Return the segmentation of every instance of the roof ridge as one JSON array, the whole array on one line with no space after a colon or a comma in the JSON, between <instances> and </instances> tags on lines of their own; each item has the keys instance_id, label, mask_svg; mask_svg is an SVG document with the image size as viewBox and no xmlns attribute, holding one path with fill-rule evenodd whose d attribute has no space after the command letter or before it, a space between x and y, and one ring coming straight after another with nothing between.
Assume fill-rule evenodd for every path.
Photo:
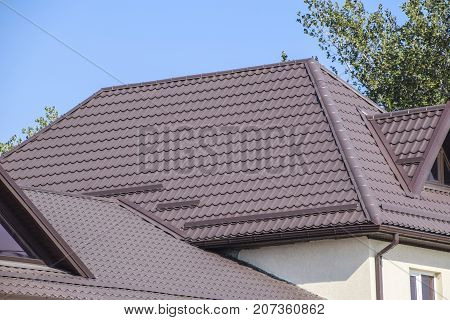
<instances>
[{"instance_id":1,"label":"roof ridge","mask_svg":"<svg viewBox=\"0 0 450 320\"><path fill-rule=\"evenodd\" d=\"M185 76L173 77L150 81L133 83L126 84L114 86L104 87L101 90L102 92L107 91L118 90L116 89L133 88L147 86L159 83L175 82L179 81L206 78L215 76L220 75L243 72L248 71L264 69L274 67L304 63L313 58L307 58L303 59L299 59L291 60L284 62L279 62L270 64L266 64L248 67L229 69L220 71L204 73L189 75Z\"/></svg>"},{"instance_id":2,"label":"roof ridge","mask_svg":"<svg viewBox=\"0 0 450 320\"><path fill-rule=\"evenodd\" d=\"M32 141L36 140L40 136L49 130L50 128L63 120L82 106L97 96L104 92L120 89L147 86L152 84L172 82L191 79L211 77L213 76L240 72L268 68L277 66L292 65L306 62L313 58L305 58L270 64L259 65L250 67L239 68L220 71L200 74L189 75L145 82L125 84L116 86L104 87L96 91L90 96L62 115L55 121L43 128L31 137L0 156L0 161L6 158Z\"/></svg>"},{"instance_id":3,"label":"roof ridge","mask_svg":"<svg viewBox=\"0 0 450 320\"><path fill-rule=\"evenodd\" d=\"M356 192L360 201L361 205L369 220L378 225L380 224L379 204L376 199L372 194L361 168L358 157L347 135L347 131L343 125L335 104L331 96L330 91L323 75L322 65L315 60L311 59L306 62L306 67L314 86L321 105L327 118L344 162L351 179Z\"/></svg>"},{"instance_id":4,"label":"roof ridge","mask_svg":"<svg viewBox=\"0 0 450 320\"><path fill-rule=\"evenodd\" d=\"M339 77L324 66L320 64L322 70L332 77L334 79L345 86L350 90L356 94L370 104L375 107L383 113L387 111L382 108L375 102L369 98L365 96L350 84Z\"/></svg>"}]
</instances>

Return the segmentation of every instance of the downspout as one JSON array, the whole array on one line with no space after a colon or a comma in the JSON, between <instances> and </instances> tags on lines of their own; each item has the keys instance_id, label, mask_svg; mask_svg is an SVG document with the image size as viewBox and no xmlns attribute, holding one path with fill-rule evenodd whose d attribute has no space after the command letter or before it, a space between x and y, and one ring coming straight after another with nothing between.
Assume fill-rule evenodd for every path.
<instances>
[{"instance_id":1,"label":"downspout","mask_svg":"<svg viewBox=\"0 0 450 320\"><path fill-rule=\"evenodd\" d=\"M376 289L376 299L379 300L383 300L383 284L382 267L382 263L383 255L392 249L399 244L399 234L397 233L393 235L393 239L391 243L375 255L375 267Z\"/></svg>"}]
</instances>

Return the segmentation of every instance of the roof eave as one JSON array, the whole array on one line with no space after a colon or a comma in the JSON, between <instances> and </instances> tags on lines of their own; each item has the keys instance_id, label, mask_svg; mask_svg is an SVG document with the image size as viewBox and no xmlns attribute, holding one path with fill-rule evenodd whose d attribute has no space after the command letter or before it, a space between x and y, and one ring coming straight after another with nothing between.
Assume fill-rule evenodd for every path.
<instances>
[{"instance_id":1,"label":"roof eave","mask_svg":"<svg viewBox=\"0 0 450 320\"><path fill-rule=\"evenodd\" d=\"M370 223L365 224L342 226L335 226L322 228L310 229L286 232L281 232L248 236L237 236L233 238L201 240L194 240L188 241L194 245L206 249L247 248L278 245L321 240L333 240L349 238L355 238L365 236L376 239L388 239L392 234L397 233L402 237L401 244L418 246L431 249L445 251L450 251L450 237L447 235L427 232L387 225L377 225Z\"/></svg>"},{"instance_id":2,"label":"roof eave","mask_svg":"<svg viewBox=\"0 0 450 320\"><path fill-rule=\"evenodd\" d=\"M254 235L245 235L223 238L202 239L196 240L192 239L188 239L189 243L202 248L210 249L260 246L284 244L296 242L310 241L326 239L332 239L362 236L378 230L379 226L372 223L366 223L364 224L358 224L343 226L335 226L289 231L284 231L258 234Z\"/></svg>"}]
</instances>

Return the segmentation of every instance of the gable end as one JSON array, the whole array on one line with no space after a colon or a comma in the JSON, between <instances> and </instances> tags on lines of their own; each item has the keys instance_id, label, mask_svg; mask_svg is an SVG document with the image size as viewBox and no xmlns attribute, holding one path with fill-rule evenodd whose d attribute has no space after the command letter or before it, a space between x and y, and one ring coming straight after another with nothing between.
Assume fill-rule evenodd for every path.
<instances>
[{"instance_id":1,"label":"gable end","mask_svg":"<svg viewBox=\"0 0 450 320\"><path fill-rule=\"evenodd\" d=\"M428 176L439 151L449 131L450 125L450 110L448 102L447 105L428 107L382 114L367 116L367 121L369 125L369 129L375 133L375 136L381 150L385 150L388 155L387 159L405 191L417 195L422 191Z\"/></svg>"}]
</instances>

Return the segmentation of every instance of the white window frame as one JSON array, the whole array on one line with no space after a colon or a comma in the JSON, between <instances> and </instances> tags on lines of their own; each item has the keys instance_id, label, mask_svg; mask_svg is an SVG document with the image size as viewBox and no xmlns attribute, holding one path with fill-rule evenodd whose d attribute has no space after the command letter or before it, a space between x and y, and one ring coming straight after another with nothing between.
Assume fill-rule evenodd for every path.
<instances>
[{"instance_id":1,"label":"white window frame","mask_svg":"<svg viewBox=\"0 0 450 320\"><path fill-rule=\"evenodd\" d=\"M429 276L433 278L433 286L434 300L437 300L436 288L437 284L437 274L433 272L414 270L410 270L410 276L414 276L416 279L416 294L417 300L423 300L422 297L422 275ZM410 294L411 292L411 288L410 288Z\"/></svg>"}]
</instances>

